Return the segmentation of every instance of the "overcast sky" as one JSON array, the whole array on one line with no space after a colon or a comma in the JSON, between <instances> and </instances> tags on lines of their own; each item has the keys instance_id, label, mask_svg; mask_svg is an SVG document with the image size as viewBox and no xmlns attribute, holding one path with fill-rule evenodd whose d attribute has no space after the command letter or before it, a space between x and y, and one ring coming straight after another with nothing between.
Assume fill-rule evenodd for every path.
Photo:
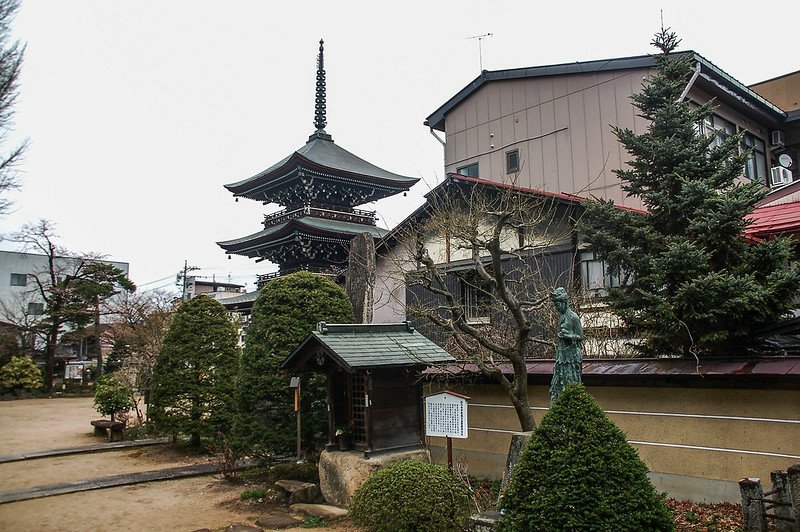
<instances>
[{"instance_id":1,"label":"overcast sky","mask_svg":"<svg viewBox=\"0 0 800 532\"><path fill-rule=\"evenodd\" d=\"M382 227L392 227L420 204L422 195L443 177L443 150L423 124L424 118L479 74L478 41L469 37L492 32L482 43L484 68L493 70L652 53L649 41L659 26L659 7L664 7L664 21L684 39L681 48L695 50L746 85L800 69L798 35L791 27L800 17L800 2L684 1L581 2L427 1L381 2L197 1L24 0L13 27L16 37L27 44L14 134L32 141L22 167L23 189L14 195L15 211L0 219L0 234L43 217L55 222L63 245L75 252L94 251L130 264L131 278L143 288L171 287L186 258L202 274L253 286L255 274L271 270L270 265L235 256L230 261L215 243L259 231L263 214L276 208L244 199L236 203L222 185L252 176L302 146L313 131L315 63L319 38L325 38L328 99L328 131L339 145L385 169L422 179L409 195L367 206L378 210Z\"/></svg>"}]
</instances>

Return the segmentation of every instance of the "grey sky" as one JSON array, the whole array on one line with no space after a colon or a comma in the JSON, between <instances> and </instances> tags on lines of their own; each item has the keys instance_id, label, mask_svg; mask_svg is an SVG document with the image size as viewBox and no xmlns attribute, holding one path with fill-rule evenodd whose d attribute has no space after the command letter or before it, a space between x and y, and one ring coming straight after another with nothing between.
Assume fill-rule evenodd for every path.
<instances>
[{"instance_id":1,"label":"grey sky","mask_svg":"<svg viewBox=\"0 0 800 532\"><path fill-rule=\"evenodd\" d=\"M328 88L328 132L345 148L389 171L423 178L409 196L379 202L380 225L392 227L421 202L421 195L442 178L442 148L422 124L426 116L478 75L478 42L466 37L491 32L493 36L483 41L483 68L499 69L651 53L650 38L659 26L659 7L664 7L665 22L683 38L682 49L694 49L746 85L800 69L798 37L784 22L800 20L800 2L627 2L522 2L348 2L24 0L14 27L15 35L28 43L16 119L17 134L33 141L22 167L23 189L14 196L16 211L0 220L0 233L12 232L24 223L44 217L56 222L64 246L75 251L97 251L130 263L131 276L139 285L167 277L144 288L168 285L186 258L204 274L249 284L269 266L236 256L230 261L213 242L256 232L268 208L249 200L235 201L221 185L251 176L302 146L313 129L315 62L319 38L325 38Z\"/></svg>"}]
</instances>

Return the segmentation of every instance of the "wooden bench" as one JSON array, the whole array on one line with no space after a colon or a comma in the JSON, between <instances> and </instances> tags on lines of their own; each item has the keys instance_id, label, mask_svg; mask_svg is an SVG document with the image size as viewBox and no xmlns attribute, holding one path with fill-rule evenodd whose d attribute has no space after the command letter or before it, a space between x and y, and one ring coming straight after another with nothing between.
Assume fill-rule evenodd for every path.
<instances>
[{"instance_id":1,"label":"wooden bench","mask_svg":"<svg viewBox=\"0 0 800 532\"><path fill-rule=\"evenodd\" d=\"M125 424L122 422L102 419L100 420L95 420L91 421L91 424L94 428L94 434L97 436L107 436L109 442L122 441L124 438L124 430Z\"/></svg>"}]
</instances>

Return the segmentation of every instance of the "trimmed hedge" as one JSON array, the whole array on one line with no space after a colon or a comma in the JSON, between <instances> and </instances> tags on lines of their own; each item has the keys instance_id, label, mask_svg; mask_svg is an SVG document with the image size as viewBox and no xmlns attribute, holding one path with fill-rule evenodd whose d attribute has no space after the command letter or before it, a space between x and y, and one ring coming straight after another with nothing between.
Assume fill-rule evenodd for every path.
<instances>
[{"instance_id":1,"label":"trimmed hedge","mask_svg":"<svg viewBox=\"0 0 800 532\"><path fill-rule=\"evenodd\" d=\"M461 530L469 513L469 498L466 486L445 467L415 460L407 460L392 464L376 472L357 489L349 513L354 523L376 532L408 531L425 532L439 532L451 530Z\"/></svg>"},{"instance_id":2,"label":"trimmed hedge","mask_svg":"<svg viewBox=\"0 0 800 532\"><path fill-rule=\"evenodd\" d=\"M534 433L515 468L511 482L500 503L506 515L499 524L498 531L516 532L529 530L642 531L675 531L675 525L670 511L647 477L647 469L634 448L627 443L624 433L607 416L580 384L572 384L564 390Z\"/></svg>"}]
</instances>

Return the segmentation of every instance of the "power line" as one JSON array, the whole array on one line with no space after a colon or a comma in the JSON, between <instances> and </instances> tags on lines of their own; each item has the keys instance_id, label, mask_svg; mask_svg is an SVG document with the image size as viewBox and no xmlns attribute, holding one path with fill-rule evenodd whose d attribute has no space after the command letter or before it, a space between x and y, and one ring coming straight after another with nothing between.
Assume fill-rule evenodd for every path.
<instances>
[{"instance_id":1,"label":"power line","mask_svg":"<svg viewBox=\"0 0 800 532\"><path fill-rule=\"evenodd\" d=\"M169 275L146 283L142 283L136 286L141 287L167 280L172 278L172 274Z\"/></svg>"}]
</instances>

